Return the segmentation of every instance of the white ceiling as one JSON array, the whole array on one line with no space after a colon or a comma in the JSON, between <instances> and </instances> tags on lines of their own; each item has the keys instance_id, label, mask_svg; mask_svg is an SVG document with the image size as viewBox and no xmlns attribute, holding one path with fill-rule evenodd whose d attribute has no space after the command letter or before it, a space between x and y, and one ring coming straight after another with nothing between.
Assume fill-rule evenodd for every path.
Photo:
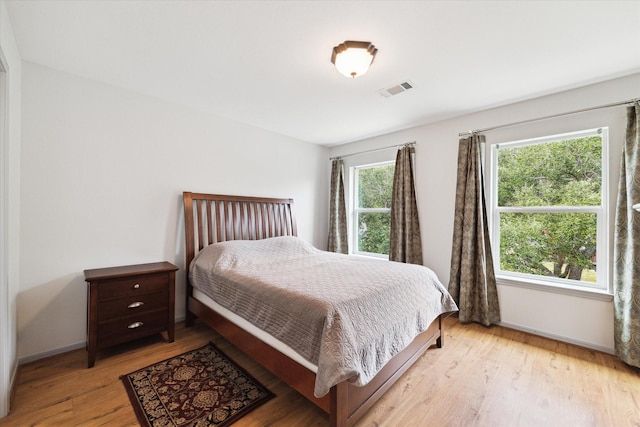
<instances>
[{"instance_id":1,"label":"white ceiling","mask_svg":"<svg viewBox=\"0 0 640 427\"><path fill-rule=\"evenodd\" d=\"M229 1L46 1L6 1L19 52L25 60L188 106L313 143L328 145L340 144L630 74L640 72L640 1L421 1ZM348 79L337 73L330 61L332 47L346 40L371 41L379 51L370 71L358 79ZM377 91L410 80L416 88L389 98L380 97Z\"/></svg>"}]
</instances>

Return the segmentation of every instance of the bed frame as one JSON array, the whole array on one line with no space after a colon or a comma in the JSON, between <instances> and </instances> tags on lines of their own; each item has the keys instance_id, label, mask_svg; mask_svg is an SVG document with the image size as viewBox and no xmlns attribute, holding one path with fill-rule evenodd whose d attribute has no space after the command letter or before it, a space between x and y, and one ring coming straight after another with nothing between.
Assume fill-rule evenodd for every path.
<instances>
[{"instance_id":1,"label":"bed frame","mask_svg":"<svg viewBox=\"0 0 640 427\"><path fill-rule=\"evenodd\" d=\"M187 276L186 311L186 325L192 326L196 316L237 347L323 410L328 413L331 427L351 427L401 376L431 346L443 347L442 337L443 315L439 316L426 331L417 337L408 347L391 359L375 377L366 386L358 387L346 381L340 383L333 387L328 394L319 399L314 396L315 373L276 350L226 319L193 297L193 290ZM281 199L208 194L183 192L185 222L186 270L197 253L209 244L230 240L253 240L286 235L298 235L292 199Z\"/></svg>"}]
</instances>

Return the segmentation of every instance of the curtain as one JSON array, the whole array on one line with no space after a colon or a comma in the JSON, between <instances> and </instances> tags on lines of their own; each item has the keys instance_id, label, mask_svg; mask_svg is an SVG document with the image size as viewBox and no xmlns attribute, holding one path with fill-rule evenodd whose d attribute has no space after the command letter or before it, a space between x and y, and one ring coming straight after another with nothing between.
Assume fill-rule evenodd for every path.
<instances>
[{"instance_id":1,"label":"curtain","mask_svg":"<svg viewBox=\"0 0 640 427\"><path fill-rule=\"evenodd\" d=\"M500 312L488 228L484 189L484 183L481 156L481 147L485 140L484 135L474 135L467 138L462 138L459 142L457 180L451 265L448 289L459 307L459 320L464 323L477 322L487 326L496 323L500 320Z\"/></svg>"},{"instance_id":2,"label":"curtain","mask_svg":"<svg viewBox=\"0 0 640 427\"><path fill-rule=\"evenodd\" d=\"M415 147L407 145L397 151L392 191L389 260L395 261L422 265L422 249L417 204L415 194L413 156Z\"/></svg>"},{"instance_id":3,"label":"curtain","mask_svg":"<svg viewBox=\"0 0 640 427\"><path fill-rule=\"evenodd\" d=\"M343 168L343 161L340 159L334 159L332 162L330 197L329 229L328 238L328 251L347 254L348 252L348 246L346 209L344 191Z\"/></svg>"},{"instance_id":4,"label":"curtain","mask_svg":"<svg viewBox=\"0 0 640 427\"><path fill-rule=\"evenodd\" d=\"M640 104L627 108L627 117L626 140L623 150L617 201L614 240L614 336L615 350L618 357L626 363L633 366L640 367L640 212L633 209L633 204L640 204Z\"/></svg>"}]
</instances>

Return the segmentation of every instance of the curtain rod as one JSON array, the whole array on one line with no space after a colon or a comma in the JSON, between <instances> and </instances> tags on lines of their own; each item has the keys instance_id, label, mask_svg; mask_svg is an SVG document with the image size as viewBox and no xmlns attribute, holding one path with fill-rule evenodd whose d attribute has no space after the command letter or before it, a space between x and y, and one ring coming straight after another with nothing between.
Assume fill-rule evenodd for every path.
<instances>
[{"instance_id":1,"label":"curtain rod","mask_svg":"<svg viewBox=\"0 0 640 427\"><path fill-rule=\"evenodd\" d=\"M406 146L412 146L416 144L416 141L406 143L374 149L366 150L364 151L347 154L346 155L330 157L329 160L334 160L361 154L370 153L387 150L390 149L394 148L398 148Z\"/></svg>"},{"instance_id":2,"label":"curtain rod","mask_svg":"<svg viewBox=\"0 0 640 427\"><path fill-rule=\"evenodd\" d=\"M459 137L492 131L498 129L515 126L528 123L559 117L580 113L623 105L636 103L640 101L640 98L634 98L626 101L608 104L562 113L531 119L511 123L477 130L459 133Z\"/></svg>"}]
</instances>

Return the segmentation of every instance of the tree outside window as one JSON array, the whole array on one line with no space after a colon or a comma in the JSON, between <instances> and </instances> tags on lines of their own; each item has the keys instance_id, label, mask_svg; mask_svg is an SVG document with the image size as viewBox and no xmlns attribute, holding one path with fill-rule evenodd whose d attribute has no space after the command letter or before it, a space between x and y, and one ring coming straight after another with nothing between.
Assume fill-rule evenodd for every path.
<instances>
[{"instance_id":1,"label":"tree outside window","mask_svg":"<svg viewBox=\"0 0 640 427\"><path fill-rule=\"evenodd\" d=\"M353 224L355 247L354 253L383 256L388 256L389 252L390 214L393 180L395 166L393 162L356 167L354 169L355 190Z\"/></svg>"},{"instance_id":2,"label":"tree outside window","mask_svg":"<svg viewBox=\"0 0 640 427\"><path fill-rule=\"evenodd\" d=\"M493 147L493 157L496 170L494 182L493 230L494 246L498 248L497 265L499 273L522 275L546 279L560 283L575 284L605 288L606 278L598 273L599 263L607 260L605 245L606 237L603 231L606 225L603 191L606 176L603 172L603 151L606 146L607 129L594 129L577 133L497 145Z\"/></svg>"}]
</instances>

